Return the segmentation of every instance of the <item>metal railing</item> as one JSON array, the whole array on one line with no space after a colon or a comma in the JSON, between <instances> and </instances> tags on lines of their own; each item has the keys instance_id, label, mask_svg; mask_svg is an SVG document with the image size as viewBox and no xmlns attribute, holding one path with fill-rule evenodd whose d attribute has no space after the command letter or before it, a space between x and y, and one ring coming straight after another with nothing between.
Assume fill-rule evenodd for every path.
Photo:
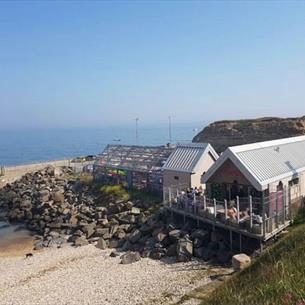
<instances>
[{"instance_id":1,"label":"metal railing","mask_svg":"<svg viewBox=\"0 0 305 305\"><path fill-rule=\"evenodd\" d=\"M290 188L272 193L264 197L236 197L236 199L229 201L225 199L221 201L214 198L209 198L202 194L187 193L178 187L164 189L164 204L172 208L180 210L185 212L191 214L230 226L238 227L239 229L247 231L252 234L265 236L279 230L293 218L292 207L296 205L295 211L300 206L303 201L303 197L295 198L293 202L290 197Z\"/></svg>"}]
</instances>

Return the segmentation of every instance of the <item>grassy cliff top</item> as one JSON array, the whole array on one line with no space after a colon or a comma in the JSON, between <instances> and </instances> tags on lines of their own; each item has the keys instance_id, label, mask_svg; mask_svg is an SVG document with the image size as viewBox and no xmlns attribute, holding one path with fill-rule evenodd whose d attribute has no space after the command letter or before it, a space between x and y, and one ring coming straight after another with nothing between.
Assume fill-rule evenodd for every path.
<instances>
[{"instance_id":1,"label":"grassy cliff top","mask_svg":"<svg viewBox=\"0 0 305 305\"><path fill-rule=\"evenodd\" d=\"M305 135L305 117L293 118L264 117L264 118L237 120L217 121L208 125L193 138L193 142L200 143L208 142L215 148L218 153L223 152L227 147L264 141L266 141L295 136Z\"/></svg>"},{"instance_id":2,"label":"grassy cliff top","mask_svg":"<svg viewBox=\"0 0 305 305\"><path fill-rule=\"evenodd\" d=\"M248 268L240 273L237 274L214 291L207 299L202 302L202 305L252 305L256 304L265 305L301 305L305 304L305 224L302 217L302 224L292 227L287 235L272 247L269 249Z\"/></svg>"},{"instance_id":3,"label":"grassy cliff top","mask_svg":"<svg viewBox=\"0 0 305 305\"><path fill-rule=\"evenodd\" d=\"M300 116L302 117L279 118L281 117L265 117L250 119L245 119L229 120L225 120L215 121L215 122L211 124L233 123L238 123L236 124L243 123L258 123L262 122L279 121L286 121L293 120L291 121L300 120L305 120L305 116Z\"/></svg>"}]
</instances>

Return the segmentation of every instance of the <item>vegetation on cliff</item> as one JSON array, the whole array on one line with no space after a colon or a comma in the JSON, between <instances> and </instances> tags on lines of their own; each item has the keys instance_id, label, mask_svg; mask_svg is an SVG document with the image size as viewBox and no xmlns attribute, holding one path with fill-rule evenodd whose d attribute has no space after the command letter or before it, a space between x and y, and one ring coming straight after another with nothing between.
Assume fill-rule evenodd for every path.
<instances>
[{"instance_id":1,"label":"vegetation on cliff","mask_svg":"<svg viewBox=\"0 0 305 305\"><path fill-rule=\"evenodd\" d=\"M295 223L288 234L272 247L265 251L265 253L261 256L248 268L234 276L218 288L207 298L203 300L202 305L218 305L222 304L229 305L298 305L305 304L305 214L304 210Z\"/></svg>"}]
</instances>

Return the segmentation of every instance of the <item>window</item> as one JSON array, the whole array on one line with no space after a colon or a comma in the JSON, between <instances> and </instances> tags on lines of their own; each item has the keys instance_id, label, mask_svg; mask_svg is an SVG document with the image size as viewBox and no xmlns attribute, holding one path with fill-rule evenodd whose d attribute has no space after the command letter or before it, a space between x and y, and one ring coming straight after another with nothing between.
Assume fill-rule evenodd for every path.
<instances>
[{"instance_id":1,"label":"window","mask_svg":"<svg viewBox=\"0 0 305 305\"><path fill-rule=\"evenodd\" d=\"M210 151L209 150L208 154L214 162L216 161L215 157L214 157Z\"/></svg>"},{"instance_id":2,"label":"window","mask_svg":"<svg viewBox=\"0 0 305 305\"><path fill-rule=\"evenodd\" d=\"M282 181L280 181L277 187L277 191L282 191L283 189L283 185Z\"/></svg>"},{"instance_id":3,"label":"window","mask_svg":"<svg viewBox=\"0 0 305 305\"><path fill-rule=\"evenodd\" d=\"M299 178L295 178L290 181L289 182L289 186L292 186L300 184L299 183Z\"/></svg>"},{"instance_id":4,"label":"window","mask_svg":"<svg viewBox=\"0 0 305 305\"><path fill-rule=\"evenodd\" d=\"M179 180L179 177L178 176L174 176L175 181L176 180Z\"/></svg>"}]
</instances>

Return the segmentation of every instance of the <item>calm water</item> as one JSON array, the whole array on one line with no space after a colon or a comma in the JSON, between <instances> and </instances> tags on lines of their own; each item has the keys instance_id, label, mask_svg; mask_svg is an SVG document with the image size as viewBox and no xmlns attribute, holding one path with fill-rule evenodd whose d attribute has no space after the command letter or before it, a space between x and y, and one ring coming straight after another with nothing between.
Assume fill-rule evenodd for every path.
<instances>
[{"instance_id":1,"label":"calm water","mask_svg":"<svg viewBox=\"0 0 305 305\"><path fill-rule=\"evenodd\" d=\"M16 252L20 251L22 252L26 250L27 249L32 249L33 237L32 233L18 225L12 225L7 222L0 221L0 257L7 254L8 251Z\"/></svg>"},{"instance_id":2,"label":"calm water","mask_svg":"<svg viewBox=\"0 0 305 305\"><path fill-rule=\"evenodd\" d=\"M95 128L73 129L56 129L34 130L4 131L0 131L0 165L10 165L27 164L42 161L54 160L68 158L85 155L96 154L100 153L107 144L136 144L135 133L135 128ZM169 134L167 125L160 127L139 127L138 144L145 145L161 145L169 142ZM195 125L181 125L172 127L172 143L191 141L193 137L197 132L195 128L201 129L204 126L193 124ZM118 139L122 141L114 141Z\"/></svg>"}]
</instances>

